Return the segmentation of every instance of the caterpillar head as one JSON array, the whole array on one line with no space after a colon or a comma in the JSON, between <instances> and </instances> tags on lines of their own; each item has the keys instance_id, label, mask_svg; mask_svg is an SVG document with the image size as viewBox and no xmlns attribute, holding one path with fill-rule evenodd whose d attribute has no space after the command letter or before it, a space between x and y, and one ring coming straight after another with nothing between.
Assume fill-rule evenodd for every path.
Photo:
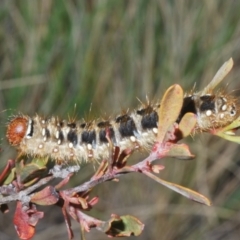
<instances>
[{"instance_id":1,"label":"caterpillar head","mask_svg":"<svg viewBox=\"0 0 240 240\"><path fill-rule=\"evenodd\" d=\"M7 128L6 136L8 140L11 145L16 146L20 144L22 140L25 136L28 130L29 121L24 117L21 117L19 116L14 118L8 123Z\"/></svg>"}]
</instances>

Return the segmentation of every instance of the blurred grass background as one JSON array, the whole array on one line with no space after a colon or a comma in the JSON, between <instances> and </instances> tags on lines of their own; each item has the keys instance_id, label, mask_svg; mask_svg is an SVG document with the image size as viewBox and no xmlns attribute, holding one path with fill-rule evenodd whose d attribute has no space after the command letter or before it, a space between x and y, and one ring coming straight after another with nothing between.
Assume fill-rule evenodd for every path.
<instances>
[{"instance_id":1,"label":"blurred grass background","mask_svg":"<svg viewBox=\"0 0 240 240\"><path fill-rule=\"evenodd\" d=\"M137 97L144 101L146 95L154 100L159 99L167 88L174 83L178 83L187 91L191 91L195 82L198 90L206 85L224 62L233 56L235 64L223 87L229 83L228 90L239 90L240 60L240 2L232 0L226 1L184 1L154 0L150 1L138 0L71 0L67 1L57 0L22 1L0 0L0 84L1 134L4 140L5 128L8 117L19 112L32 115L36 113L46 115L56 115L66 118L75 114L80 118L90 119L104 115L114 116L122 109L133 108L138 105ZM130 174L121 178L119 183L113 182L105 183L97 187L93 193L100 197L100 202L90 214L103 219L108 219L111 213L122 214L132 214L146 224L143 234L136 239L186 240L199 239L239 239L240 215L240 175L239 146L208 135L200 135L188 140L193 153L197 156L194 161L186 162L169 158L163 162L166 168L161 174L162 178L196 190L210 198L214 204L210 207L205 207L189 200L138 174ZM45 212L45 217L37 227L37 233L34 239L67 239L67 234L60 209L53 207L39 208ZM17 239L12 222L13 204L9 215L0 215L0 239ZM17 155L3 140L1 157L3 166L9 158L13 158ZM92 166L85 166L74 180L74 184L80 183L87 179L93 171ZM108 239L105 235L94 230L87 234L87 239ZM80 239L78 225L73 222L75 239ZM143 159L143 155L135 154L135 160Z\"/></svg>"}]
</instances>

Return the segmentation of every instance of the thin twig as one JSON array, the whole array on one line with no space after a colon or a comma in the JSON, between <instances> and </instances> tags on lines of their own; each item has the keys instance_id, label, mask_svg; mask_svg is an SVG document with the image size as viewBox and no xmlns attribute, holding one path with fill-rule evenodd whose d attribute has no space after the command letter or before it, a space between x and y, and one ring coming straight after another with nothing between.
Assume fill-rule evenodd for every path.
<instances>
[{"instance_id":1,"label":"thin twig","mask_svg":"<svg viewBox=\"0 0 240 240\"><path fill-rule=\"evenodd\" d=\"M64 191L65 194L70 195L77 192L83 192L88 190L103 182L111 180L122 176L128 173L136 172L140 172L147 167L148 167L149 164L158 159L161 159L169 148L170 147L166 145L162 145L161 148L161 154L159 154L159 151L151 152L151 154L146 158L140 162L134 165L130 166L124 167L118 170L113 169L111 172L108 172L101 176L97 178L91 179L83 184L73 188L65 190Z\"/></svg>"},{"instance_id":2,"label":"thin twig","mask_svg":"<svg viewBox=\"0 0 240 240\"><path fill-rule=\"evenodd\" d=\"M9 196L6 196L0 195L0 205L6 203L7 203L18 200L22 200L35 190L40 187L44 185L50 181L54 178L53 176L49 176L49 177L44 178L40 180L35 184L23 190Z\"/></svg>"}]
</instances>

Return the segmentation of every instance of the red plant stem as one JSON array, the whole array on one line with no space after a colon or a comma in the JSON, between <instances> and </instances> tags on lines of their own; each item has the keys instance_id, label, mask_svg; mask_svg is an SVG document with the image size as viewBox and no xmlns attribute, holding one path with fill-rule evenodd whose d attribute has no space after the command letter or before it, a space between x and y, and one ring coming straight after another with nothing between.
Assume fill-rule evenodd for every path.
<instances>
[{"instance_id":1,"label":"red plant stem","mask_svg":"<svg viewBox=\"0 0 240 240\"><path fill-rule=\"evenodd\" d=\"M152 151L149 156L140 162L132 166L127 166L122 168L118 170L113 169L111 172L108 172L98 178L95 178L88 181L78 186L71 189L64 190L64 193L69 196L77 192L83 192L88 190L103 182L111 180L115 178L117 178L125 174L133 172L140 172L144 171L149 168L149 164L158 159L160 159L164 157L168 151L171 145L165 144L156 143L154 146Z\"/></svg>"}]
</instances>

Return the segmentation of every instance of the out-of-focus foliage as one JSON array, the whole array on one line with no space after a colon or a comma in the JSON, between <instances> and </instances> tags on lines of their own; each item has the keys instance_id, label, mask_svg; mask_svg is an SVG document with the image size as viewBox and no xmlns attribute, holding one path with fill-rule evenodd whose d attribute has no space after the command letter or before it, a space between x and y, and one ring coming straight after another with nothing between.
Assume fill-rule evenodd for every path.
<instances>
[{"instance_id":1,"label":"out-of-focus foliage","mask_svg":"<svg viewBox=\"0 0 240 240\"><path fill-rule=\"evenodd\" d=\"M235 64L233 69L225 81L230 83L229 89L238 89L240 72L239 66L240 54L240 1L183 1L155 0L151 1L137 0L84 0L67 1L59 0L21 1L1 0L0 5L0 85L1 133L3 137L8 116L20 112L27 114L59 115L63 117L92 119L101 116L113 116L120 111L137 105L136 96L143 100L147 94L150 99L160 99L165 90L174 83L178 83L187 91L191 91L195 82L198 90L207 85L224 61L232 56ZM140 176L128 175L118 183L110 182L100 186L95 192L102 199L97 206L94 214L106 219L113 211L119 215L128 213L141 219L145 224L145 230L138 239L213 239L239 239L240 190L239 145L227 142L216 137L200 135L188 140L192 143L191 151L198 157L193 161L187 162L171 159L163 162L167 167L160 177L196 190L209 197L212 201L213 206L209 208L190 201L163 187L157 186L152 181ZM35 239L67 239L66 231L63 220L53 206L39 225ZM0 239L16 239L16 235L9 214L0 216ZM8 158L15 156L7 145L2 144L1 163L5 164ZM82 183L93 169L91 165L82 168L75 180ZM91 239L106 239L105 235L96 234L93 230L86 238ZM143 158L136 154L136 160Z\"/></svg>"}]
</instances>

